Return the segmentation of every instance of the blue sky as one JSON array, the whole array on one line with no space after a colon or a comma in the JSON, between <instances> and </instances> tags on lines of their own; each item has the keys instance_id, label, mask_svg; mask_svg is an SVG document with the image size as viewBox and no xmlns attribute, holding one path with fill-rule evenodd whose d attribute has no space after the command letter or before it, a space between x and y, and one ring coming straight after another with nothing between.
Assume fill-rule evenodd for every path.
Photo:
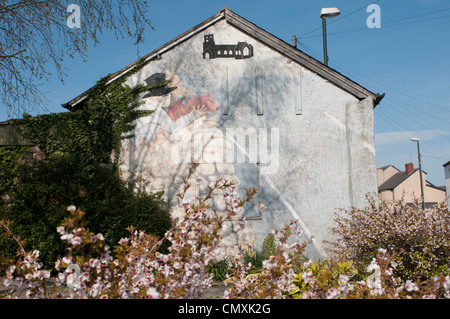
<instances>
[{"instance_id":1,"label":"blue sky","mask_svg":"<svg viewBox=\"0 0 450 319\"><path fill-rule=\"evenodd\" d=\"M292 44L292 36L296 35L299 41L298 48L317 59L323 62L321 21L319 14L322 7L338 7L341 12L339 17L332 19L327 22L329 66L375 93L386 93L386 98L375 108L375 142L378 167L391 164L403 171L406 162L413 162L418 167L416 143L409 140L413 137L421 137L420 145L423 169L428 173L427 179L436 186L445 185L443 164L450 160L450 40L450 0L286 0L195 0L187 1L173 0L168 1L150 1L150 18L155 29L147 31L145 43L139 47L141 56L150 52L217 13L226 6L253 23L287 42ZM131 39L115 40L113 33L105 33L96 47L90 46L88 53L88 61L67 58L65 63L69 69L63 85L56 76L42 85L42 89L47 92L48 106L41 113L66 111L60 106L92 86L99 78L122 68L135 61L139 56ZM367 6L374 3L380 6L381 28L368 28L366 22L371 13L366 11ZM0 105L0 121L7 119L6 110Z\"/></svg>"}]
</instances>

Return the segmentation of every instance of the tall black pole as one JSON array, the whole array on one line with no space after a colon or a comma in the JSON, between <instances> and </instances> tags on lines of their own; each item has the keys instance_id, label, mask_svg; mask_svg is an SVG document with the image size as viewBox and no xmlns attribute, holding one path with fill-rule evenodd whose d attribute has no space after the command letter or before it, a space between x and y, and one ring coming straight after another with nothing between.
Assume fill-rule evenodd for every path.
<instances>
[{"instance_id":1,"label":"tall black pole","mask_svg":"<svg viewBox=\"0 0 450 319\"><path fill-rule=\"evenodd\" d=\"M418 157L419 166L420 180L421 191L422 207L423 211L425 208L424 192L423 185L422 170L421 157L419 143L419 141L417 141Z\"/></svg>"},{"instance_id":2,"label":"tall black pole","mask_svg":"<svg viewBox=\"0 0 450 319\"><path fill-rule=\"evenodd\" d=\"M324 64L327 65L328 65L327 47L326 30L326 20L323 16L322 18L322 22L323 36L323 46L324 60Z\"/></svg>"}]
</instances>

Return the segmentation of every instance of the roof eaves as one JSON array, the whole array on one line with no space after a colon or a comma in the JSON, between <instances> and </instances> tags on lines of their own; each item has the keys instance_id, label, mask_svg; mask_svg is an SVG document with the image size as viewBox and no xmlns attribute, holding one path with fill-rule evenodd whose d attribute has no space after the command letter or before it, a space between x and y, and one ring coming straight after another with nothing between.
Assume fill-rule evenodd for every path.
<instances>
[{"instance_id":1,"label":"roof eaves","mask_svg":"<svg viewBox=\"0 0 450 319\"><path fill-rule=\"evenodd\" d=\"M245 19L235 13L226 6L220 12L177 37L176 38L122 69L110 75L107 84L119 78L136 65L140 61L148 61L152 59L158 59L160 55L205 29L211 25L224 18L230 24L277 51L305 67L361 100L368 97L372 97L374 109L386 94L376 94L370 91L333 69L329 67L298 49L288 44L282 40ZM62 104L63 107L71 111L77 110L77 105L84 101L93 87L87 90L67 103Z\"/></svg>"},{"instance_id":2,"label":"roof eaves","mask_svg":"<svg viewBox=\"0 0 450 319\"><path fill-rule=\"evenodd\" d=\"M394 190L399 184L403 182L406 178L400 179L399 178L398 174L400 174L401 173L397 173L391 177L378 187L378 191L390 190Z\"/></svg>"},{"instance_id":3,"label":"roof eaves","mask_svg":"<svg viewBox=\"0 0 450 319\"><path fill-rule=\"evenodd\" d=\"M437 190L444 191L444 192L446 191L445 186L446 185L442 186L437 186L428 181L426 181L426 186ZM442 188L443 187L445 188Z\"/></svg>"},{"instance_id":4,"label":"roof eaves","mask_svg":"<svg viewBox=\"0 0 450 319\"><path fill-rule=\"evenodd\" d=\"M386 190L393 190L400 185L407 179L415 173L418 169L415 169L414 171L407 175L406 175L404 171L403 172L399 172L395 174L381 185L378 188L379 191Z\"/></svg>"},{"instance_id":5,"label":"roof eaves","mask_svg":"<svg viewBox=\"0 0 450 319\"><path fill-rule=\"evenodd\" d=\"M385 94L376 94L368 90L340 73L294 47L263 29L259 27L242 17L227 8L223 10L225 13L225 17L227 22L275 50L300 64L338 86L353 95L359 99L363 99L368 97L372 97L374 102L374 108L382 100Z\"/></svg>"},{"instance_id":6,"label":"roof eaves","mask_svg":"<svg viewBox=\"0 0 450 319\"><path fill-rule=\"evenodd\" d=\"M109 75L109 80L105 83L108 84L123 76L126 72L130 70L140 61L146 62L153 59L159 59L161 54L169 50L175 46L185 41L199 32L225 17L225 8L220 11L220 12L187 31L165 44L136 61L129 65L114 73ZM93 88L93 87L87 90L75 98L70 101L61 105L70 111L74 111L78 108L74 107L86 99L88 94Z\"/></svg>"},{"instance_id":7,"label":"roof eaves","mask_svg":"<svg viewBox=\"0 0 450 319\"><path fill-rule=\"evenodd\" d=\"M394 166L390 164L383 166L376 169L380 169L384 171L385 170L390 167L394 168L395 169L399 172L401 171Z\"/></svg>"}]
</instances>

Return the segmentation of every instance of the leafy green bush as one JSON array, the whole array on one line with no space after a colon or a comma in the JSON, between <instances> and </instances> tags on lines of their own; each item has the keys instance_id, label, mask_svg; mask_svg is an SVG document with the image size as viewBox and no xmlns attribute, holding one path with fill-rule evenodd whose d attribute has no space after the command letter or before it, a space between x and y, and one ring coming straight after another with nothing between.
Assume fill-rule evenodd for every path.
<instances>
[{"instance_id":1,"label":"leafy green bush","mask_svg":"<svg viewBox=\"0 0 450 319\"><path fill-rule=\"evenodd\" d=\"M224 281L227 279L227 275L231 275L230 266L232 263L232 259L228 256L225 257L221 259L217 260L215 260L210 262L207 268L208 273L212 274L213 276L213 280L216 281Z\"/></svg>"},{"instance_id":2,"label":"leafy green bush","mask_svg":"<svg viewBox=\"0 0 450 319\"><path fill-rule=\"evenodd\" d=\"M269 233L264 239L262 245L262 253L264 260L268 259L268 258L276 253L276 250L277 246L275 236L273 233Z\"/></svg>"},{"instance_id":3,"label":"leafy green bush","mask_svg":"<svg viewBox=\"0 0 450 319\"><path fill-rule=\"evenodd\" d=\"M260 272L262 268L263 262L265 260L263 252L260 250L255 249L251 247L244 251L244 256L243 260L244 264L251 264L251 268L249 272L250 273L258 273Z\"/></svg>"},{"instance_id":4,"label":"leafy green bush","mask_svg":"<svg viewBox=\"0 0 450 319\"><path fill-rule=\"evenodd\" d=\"M161 198L161 194L148 194L136 185L123 181L117 173L108 165L99 165L85 173L76 160L66 157L21 165L16 171L14 185L2 197L0 219L11 220L11 231L22 238L26 239L25 250L40 250L43 263L51 266L57 258L61 257L67 247L55 231L56 228L66 215L66 208L70 205L75 205L88 212L86 219L89 224L89 228L104 235L108 245L113 246L123 237L129 236L127 227L132 226L162 238L171 225L170 212L166 204ZM10 238L5 238L0 243L0 250L11 256L15 253L17 246Z\"/></svg>"},{"instance_id":5,"label":"leafy green bush","mask_svg":"<svg viewBox=\"0 0 450 319\"><path fill-rule=\"evenodd\" d=\"M0 195L4 193L12 185L13 181L13 175L17 168L20 164L19 161L20 157L26 153L30 146L11 145L12 146L0 146Z\"/></svg>"},{"instance_id":6,"label":"leafy green bush","mask_svg":"<svg viewBox=\"0 0 450 319\"><path fill-rule=\"evenodd\" d=\"M4 182L0 179L0 219L11 220L11 231L27 240L26 249L35 249L40 251L44 263L48 265L55 261L65 249L64 244L59 239L55 229L63 218L67 206L75 205L88 212L86 218L91 229L104 234L108 245L112 245L128 235L126 228L132 226L160 237L172 226L169 210L159 194L150 195L138 188L136 183L128 184L119 177L118 162L122 140L130 136L137 118L151 114L154 111L138 110L143 102L138 98L141 93L147 92L167 83L163 82L152 86L140 85L132 87L125 84L127 77L136 72L148 62L142 60L124 76L110 83L108 77L102 78L93 89L89 91L79 110L72 112L46 114L33 117L25 114L22 119L9 121L23 137L36 144L46 157L45 161L17 165L16 151L4 152L6 160L0 161L2 165L0 178L7 176ZM17 246L11 239L5 238L0 241L0 248L12 257Z\"/></svg>"},{"instance_id":7,"label":"leafy green bush","mask_svg":"<svg viewBox=\"0 0 450 319\"><path fill-rule=\"evenodd\" d=\"M249 272L253 274L261 272L264 260L268 260L270 256L275 255L277 246L276 241L274 234L270 233L264 238L261 250L255 249L254 247L247 245L247 248L243 252L243 262L246 264L251 264ZM221 259L210 262L208 268L208 272L212 274L215 281L224 281L228 275L232 274L234 266L231 256L226 256Z\"/></svg>"}]
</instances>

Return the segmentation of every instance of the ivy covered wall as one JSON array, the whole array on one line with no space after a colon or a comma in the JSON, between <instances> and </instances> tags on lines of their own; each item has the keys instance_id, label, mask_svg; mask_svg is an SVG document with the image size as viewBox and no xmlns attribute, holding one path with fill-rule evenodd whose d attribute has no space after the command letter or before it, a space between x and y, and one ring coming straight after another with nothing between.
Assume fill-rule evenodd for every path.
<instances>
[{"instance_id":1,"label":"ivy covered wall","mask_svg":"<svg viewBox=\"0 0 450 319\"><path fill-rule=\"evenodd\" d=\"M141 111L137 109L140 105L139 96L166 84L127 86L121 78L108 84L108 76L99 81L95 87L89 91L82 108L74 112L56 113L36 116L24 115L22 119L7 121L30 145L0 145L0 219L11 221L11 231L25 240L24 249L41 251L41 259L49 268L65 250L55 229L67 215L66 206L74 205L85 211L89 228L96 233L100 232L104 235L108 245L113 246L123 237L128 235L127 227L132 226L136 228L161 237L172 225L169 207L162 198L160 193L150 194L144 191L137 181L127 181L122 179L117 164L122 140L129 137L128 133L134 128L135 122L140 116L149 115L153 111ZM17 248L16 243L3 234L0 228L0 253L13 257ZM135 68L125 75L123 79L143 66L139 63Z\"/></svg>"}]
</instances>

